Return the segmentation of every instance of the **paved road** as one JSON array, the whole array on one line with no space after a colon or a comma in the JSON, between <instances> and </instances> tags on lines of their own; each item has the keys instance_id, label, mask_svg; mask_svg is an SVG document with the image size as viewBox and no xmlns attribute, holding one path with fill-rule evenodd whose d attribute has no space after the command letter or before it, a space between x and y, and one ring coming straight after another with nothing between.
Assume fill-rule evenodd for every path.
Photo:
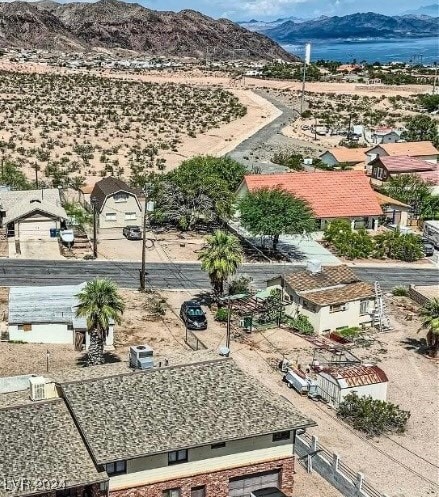
<instances>
[{"instance_id":1,"label":"paved road","mask_svg":"<svg viewBox=\"0 0 439 497\"><path fill-rule=\"evenodd\" d=\"M138 288L140 263L105 261L53 261L19 260L6 259L0 261L0 286L50 285L77 284L98 277L109 277L122 287L131 288ZM205 273L201 271L199 264L195 263L148 263L147 268L148 284L161 289L190 289L201 290L209 288L209 281ZM416 285L437 284L439 280L439 273L437 269L428 269L393 267L362 267L354 269L360 278L370 282L379 281L384 289L388 290L397 285L418 284ZM258 288L264 288L266 279L283 273L300 270L303 266L288 264L260 264L243 264L240 272L251 277Z\"/></svg>"}]
</instances>

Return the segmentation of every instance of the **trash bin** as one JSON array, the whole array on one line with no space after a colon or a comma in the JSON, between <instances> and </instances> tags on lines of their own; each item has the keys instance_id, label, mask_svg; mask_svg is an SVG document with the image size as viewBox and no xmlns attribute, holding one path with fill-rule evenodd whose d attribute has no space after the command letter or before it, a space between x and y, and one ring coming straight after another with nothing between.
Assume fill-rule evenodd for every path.
<instances>
[{"instance_id":1,"label":"trash bin","mask_svg":"<svg viewBox=\"0 0 439 497\"><path fill-rule=\"evenodd\" d=\"M251 329L252 327L252 316L245 316L243 319L244 329Z\"/></svg>"},{"instance_id":2,"label":"trash bin","mask_svg":"<svg viewBox=\"0 0 439 497\"><path fill-rule=\"evenodd\" d=\"M50 237L52 238L56 238L57 234L57 229L55 228L51 228L50 231Z\"/></svg>"}]
</instances>

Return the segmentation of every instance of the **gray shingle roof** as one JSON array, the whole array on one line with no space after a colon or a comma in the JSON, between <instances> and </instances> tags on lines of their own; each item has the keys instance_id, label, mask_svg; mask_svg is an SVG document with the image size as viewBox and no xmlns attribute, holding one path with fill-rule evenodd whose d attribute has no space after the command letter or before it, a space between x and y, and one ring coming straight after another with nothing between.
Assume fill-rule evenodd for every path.
<instances>
[{"instance_id":1,"label":"gray shingle roof","mask_svg":"<svg viewBox=\"0 0 439 497\"><path fill-rule=\"evenodd\" d=\"M303 416L285 399L277 396L240 370L232 360L222 360L157 369L83 382L62 384L64 396L78 424L97 463L128 459L178 449L204 445L216 442L249 437L307 426L315 424Z\"/></svg>"},{"instance_id":2,"label":"gray shingle roof","mask_svg":"<svg viewBox=\"0 0 439 497\"><path fill-rule=\"evenodd\" d=\"M73 421L63 400L57 399L51 401L34 403L16 407L0 409L0 474L2 478L0 489L0 497L9 497L44 492L44 488L38 487L38 481L58 481L68 487L108 480L106 473L98 473L93 462ZM12 479L19 483L23 482L23 488L17 488L11 491L8 487L12 484Z\"/></svg>"},{"instance_id":3,"label":"gray shingle roof","mask_svg":"<svg viewBox=\"0 0 439 497\"><path fill-rule=\"evenodd\" d=\"M361 281L355 273L346 265L339 265L337 266L329 266L323 267L321 271L314 274L307 270L299 271L285 276L285 282L289 285L291 289L297 292L326 288L339 285L345 285L359 282Z\"/></svg>"}]
</instances>

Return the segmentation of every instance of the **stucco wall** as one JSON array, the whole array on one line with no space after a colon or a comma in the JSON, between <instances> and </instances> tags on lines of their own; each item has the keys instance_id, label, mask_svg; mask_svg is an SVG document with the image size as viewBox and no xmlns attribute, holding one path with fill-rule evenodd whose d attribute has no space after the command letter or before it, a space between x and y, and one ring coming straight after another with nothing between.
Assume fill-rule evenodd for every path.
<instances>
[{"instance_id":1,"label":"stucco wall","mask_svg":"<svg viewBox=\"0 0 439 497\"><path fill-rule=\"evenodd\" d=\"M74 334L73 330L67 330L67 324L56 323L54 324L32 324L32 329L29 331L18 330L18 325L13 324L8 327L10 340L24 341L30 343L45 343L68 344L74 344Z\"/></svg>"},{"instance_id":2,"label":"stucco wall","mask_svg":"<svg viewBox=\"0 0 439 497\"><path fill-rule=\"evenodd\" d=\"M139 203L134 195L129 195L127 201L116 202L112 196L108 197L99 216L99 228L102 229L124 227L128 225L141 225L143 221L143 213L139 206ZM105 218L107 213L112 213L116 214L116 219L113 221L109 221ZM125 219L125 214L135 212L136 214L136 219Z\"/></svg>"},{"instance_id":3,"label":"stucco wall","mask_svg":"<svg viewBox=\"0 0 439 497\"><path fill-rule=\"evenodd\" d=\"M293 443L293 432L291 432L291 436L289 440L285 440L273 442L271 434L266 436L254 437L241 440L230 441L226 442L226 446L222 448L211 448L211 444L194 448L188 450L188 462L200 461L212 458L267 448L271 447L287 445ZM168 454L164 453L142 458L132 459L127 461L127 473L130 473L168 466ZM291 444L291 451L294 449Z\"/></svg>"}]
</instances>

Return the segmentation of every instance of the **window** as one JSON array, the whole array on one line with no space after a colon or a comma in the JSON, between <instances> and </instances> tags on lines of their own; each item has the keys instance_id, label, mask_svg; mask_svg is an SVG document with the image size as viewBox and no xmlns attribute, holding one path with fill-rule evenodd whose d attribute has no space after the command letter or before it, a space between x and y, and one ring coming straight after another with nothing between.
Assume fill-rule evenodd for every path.
<instances>
[{"instance_id":1,"label":"window","mask_svg":"<svg viewBox=\"0 0 439 497\"><path fill-rule=\"evenodd\" d=\"M125 215L125 220L136 220L137 218L137 214L134 212L126 212Z\"/></svg>"},{"instance_id":2,"label":"window","mask_svg":"<svg viewBox=\"0 0 439 497\"><path fill-rule=\"evenodd\" d=\"M376 169L376 178L378 179L382 179L384 175L384 170L382 168L378 167Z\"/></svg>"},{"instance_id":3,"label":"window","mask_svg":"<svg viewBox=\"0 0 439 497\"><path fill-rule=\"evenodd\" d=\"M218 442L220 443L215 443L211 445L211 449L217 449L222 448L226 446L226 443L224 442Z\"/></svg>"},{"instance_id":4,"label":"window","mask_svg":"<svg viewBox=\"0 0 439 497\"><path fill-rule=\"evenodd\" d=\"M105 220L108 221L116 221L117 219L116 213L111 212L107 212L105 215Z\"/></svg>"},{"instance_id":5,"label":"window","mask_svg":"<svg viewBox=\"0 0 439 497\"><path fill-rule=\"evenodd\" d=\"M22 325L18 325L18 330L21 331L27 332L32 331L32 324L20 324Z\"/></svg>"},{"instance_id":6,"label":"window","mask_svg":"<svg viewBox=\"0 0 439 497\"><path fill-rule=\"evenodd\" d=\"M191 497L205 497L206 495L206 487L204 486L197 486L199 487L195 487L191 488Z\"/></svg>"},{"instance_id":7,"label":"window","mask_svg":"<svg viewBox=\"0 0 439 497\"><path fill-rule=\"evenodd\" d=\"M127 202L128 200L129 195L128 194L123 192L120 192L113 195L113 198L116 203Z\"/></svg>"},{"instance_id":8,"label":"window","mask_svg":"<svg viewBox=\"0 0 439 497\"><path fill-rule=\"evenodd\" d=\"M308 301L304 299L302 299L302 305L303 309L307 310L314 313L317 312L317 308L315 305Z\"/></svg>"},{"instance_id":9,"label":"window","mask_svg":"<svg viewBox=\"0 0 439 497\"><path fill-rule=\"evenodd\" d=\"M109 476L126 473L126 461L116 461L118 462L114 462L106 464L105 467L106 471Z\"/></svg>"},{"instance_id":10,"label":"window","mask_svg":"<svg viewBox=\"0 0 439 497\"><path fill-rule=\"evenodd\" d=\"M368 314L369 312L369 301L367 300L362 300L364 301L360 301L360 315L363 316Z\"/></svg>"},{"instance_id":11,"label":"window","mask_svg":"<svg viewBox=\"0 0 439 497\"><path fill-rule=\"evenodd\" d=\"M181 495L181 489L179 488L175 488L171 489L165 490L162 492L162 497L180 497Z\"/></svg>"},{"instance_id":12,"label":"window","mask_svg":"<svg viewBox=\"0 0 439 497\"><path fill-rule=\"evenodd\" d=\"M330 308L330 313L340 312L345 311L348 307L348 305L346 304L338 304L336 305L331 305Z\"/></svg>"},{"instance_id":13,"label":"window","mask_svg":"<svg viewBox=\"0 0 439 497\"><path fill-rule=\"evenodd\" d=\"M290 431L284 431L280 432L274 433L272 438L273 442L285 440L289 440L290 438Z\"/></svg>"},{"instance_id":14,"label":"window","mask_svg":"<svg viewBox=\"0 0 439 497\"><path fill-rule=\"evenodd\" d=\"M183 463L188 461L188 453L187 449L182 449L184 450L173 451L168 453L168 465Z\"/></svg>"}]
</instances>

